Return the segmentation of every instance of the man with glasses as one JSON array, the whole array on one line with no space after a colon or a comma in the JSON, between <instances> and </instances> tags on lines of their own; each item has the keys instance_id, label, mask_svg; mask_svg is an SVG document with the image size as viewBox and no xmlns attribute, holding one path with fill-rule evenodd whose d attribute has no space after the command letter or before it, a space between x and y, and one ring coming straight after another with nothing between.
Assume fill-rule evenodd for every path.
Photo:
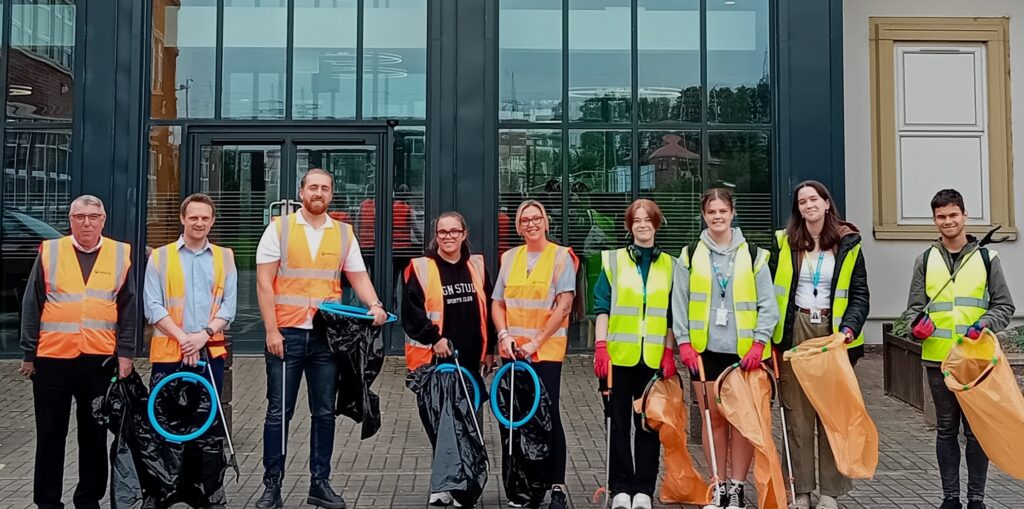
<instances>
[{"instance_id":1,"label":"man with glasses","mask_svg":"<svg viewBox=\"0 0 1024 509\"><path fill-rule=\"evenodd\" d=\"M72 498L76 509L98 509L107 485L106 431L91 415L93 400L105 394L115 367L106 362L117 355L116 373L122 378L130 375L136 347L136 311L135 276L131 266L130 246L101 236L106 217L103 202L92 195L82 195L70 204L71 235L42 242L38 256L29 276L22 307L21 345L24 353L20 373L32 381L37 436L34 475L34 502L41 509L61 509L66 437L68 432L72 398L76 403L79 483Z\"/></svg>"}]
</instances>

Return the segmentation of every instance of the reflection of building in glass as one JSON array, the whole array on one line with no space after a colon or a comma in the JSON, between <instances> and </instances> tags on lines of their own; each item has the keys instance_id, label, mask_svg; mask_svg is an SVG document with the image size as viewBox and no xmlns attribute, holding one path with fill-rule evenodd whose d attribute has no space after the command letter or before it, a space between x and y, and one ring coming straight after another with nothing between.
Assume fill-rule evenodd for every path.
<instances>
[{"instance_id":1,"label":"reflection of building in glass","mask_svg":"<svg viewBox=\"0 0 1024 509\"><path fill-rule=\"evenodd\" d=\"M10 117L32 120L70 120L72 115L73 91L74 86L72 73L75 35L75 7L72 0L39 0L20 2L12 5L11 34L11 50L8 61L9 82L7 112Z\"/></svg>"},{"instance_id":2,"label":"reflection of building in glass","mask_svg":"<svg viewBox=\"0 0 1024 509\"><path fill-rule=\"evenodd\" d=\"M499 157L499 173L501 180L498 187L504 192L532 193L544 191L552 179L560 179L561 175L557 168L561 156L558 147L558 136L533 136L525 131L505 131L500 134Z\"/></svg>"},{"instance_id":3,"label":"reflection of building in glass","mask_svg":"<svg viewBox=\"0 0 1024 509\"><path fill-rule=\"evenodd\" d=\"M70 190L70 131L39 131L9 131L6 136L4 156L4 207L13 208L60 229L67 221L66 216Z\"/></svg>"}]
</instances>

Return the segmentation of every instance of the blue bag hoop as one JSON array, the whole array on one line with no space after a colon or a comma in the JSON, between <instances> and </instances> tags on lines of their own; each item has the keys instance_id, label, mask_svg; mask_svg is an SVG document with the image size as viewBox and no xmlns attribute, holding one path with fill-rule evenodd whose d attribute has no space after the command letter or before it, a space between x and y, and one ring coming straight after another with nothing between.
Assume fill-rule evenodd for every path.
<instances>
[{"instance_id":1,"label":"blue bag hoop","mask_svg":"<svg viewBox=\"0 0 1024 509\"><path fill-rule=\"evenodd\" d=\"M373 316L366 314L370 311L368 309L331 302L323 302L318 307L319 310L355 319L372 320ZM388 318L385 323L392 323L397 321L397 316L391 313L387 313Z\"/></svg>"},{"instance_id":2,"label":"blue bag hoop","mask_svg":"<svg viewBox=\"0 0 1024 509\"><path fill-rule=\"evenodd\" d=\"M505 363L497 372L494 377L491 388L490 403L492 411L499 423L507 428L514 429L520 427L533 418L540 406L541 394L541 382L536 372L528 362L513 361L509 363ZM515 370L527 372L531 377L535 387L533 403L530 409L523 418L513 422L503 415L499 409L497 397L500 379L514 367ZM514 402L510 401L510 407Z\"/></svg>"},{"instance_id":3,"label":"blue bag hoop","mask_svg":"<svg viewBox=\"0 0 1024 509\"><path fill-rule=\"evenodd\" d=\"M469 370L463 367L457 367L472 383L473 389L473 402L474 410L478 411L481 405L480 386L476 379ZM456 367L454 364L447 363L443 364L439 364L435 369L435 372L452 372L456 371Z\"/></svg>"},{"instance_id":4,"label":"blue bag hoop","mask_svg":"<svg viewBox=\"0 0 1024 509\"><path fill-rule=\"evenodd\" d=\"M196 439L205 433L213 424L217 415L219 402L213 396L216 390L207 379L194 372L176 372L160 380L151 392L148 402L148 418L154 430L170 442L177 443L183 443ZM155 409L156 395L170 382L178 379L201 384L210 396L211 404L209 415L203 425L197 430L188 434L180 435L171 433L162 427L156 420ZM207 362L199 361L197 365L204 368Z\"/></svg>"}]
</instances>

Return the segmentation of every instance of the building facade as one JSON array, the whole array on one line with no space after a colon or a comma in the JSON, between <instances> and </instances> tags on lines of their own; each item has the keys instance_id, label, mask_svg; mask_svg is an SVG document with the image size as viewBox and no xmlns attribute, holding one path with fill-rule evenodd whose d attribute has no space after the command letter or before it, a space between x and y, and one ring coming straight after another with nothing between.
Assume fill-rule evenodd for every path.
<instances>
[{"instance_id":1,"label":"building facade","mask_svg":"<svg viewBox=\"0 0 1024 509\"><path fill-rule=\"evenodd\" d=\"M763 244L788 216L790 189L800 180L816 178L832 188L841 209L860 190L860 175L849 171L853 139L844 138L844 115L859 114L844 97L844 31L852 28L837 0L51 0L2 0L0 82L5 83L2 250L3 298L0 313L0 353L18 356L18 315L25 281L40 241L67 233L67 203L80 193L96 194L108 204L107 235L133 243L137 267L145 264L146 250L174 240L180 231L177 206L190 192L209 192L219 205L212 241L233 248L240 273L239 315L230 333L238 352L261 352L264 334L255 299L255 245L271 218L297 206L297 181L308 168L322 167L336 176L332 216L353 223L379 293L389 309L398 309L402 270L430 238L430 220L446 209L460 210L469 220L470 240L496 273L498 254L519 242L512 224L517 204L527 197L543 201L552 217L552 239L573 247L582 260L570 342L579 350L592 344L590 286L597 280L600 250L625 245L624 208L636 197L655 198L669 219L658 237L663 249L674 254L701 230L699 196L708 187L728 186L737 193L738 222L752 241ZM404 339L397 325L385 334L389 350L399 352ZM850 208L855 221L871 225Z\"/></svg>"}]
</instances>

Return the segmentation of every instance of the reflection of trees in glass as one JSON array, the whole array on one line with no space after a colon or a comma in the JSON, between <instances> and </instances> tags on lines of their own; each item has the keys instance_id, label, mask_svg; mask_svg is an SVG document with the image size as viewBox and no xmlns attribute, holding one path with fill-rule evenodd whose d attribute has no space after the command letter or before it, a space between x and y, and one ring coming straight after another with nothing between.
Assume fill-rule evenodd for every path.
<instances>
[{"instance_id":1,"label":"reflection of trees in glass","mask_svg":"<svg viewBox=\"0 0 1024 509\"><path fill-rule=\"evenodd\" d=\"M639 136L640 150L643 155L640 162L641 180L641 196L657 201L665 217L665 223L659 233L658 242L666 251L675 254L685 245L699 235L701 226L699 201L703 188L701 173L701 149L700 134L695 132L640 131Z\"/></svg>"},{"instance_id":2,"label":"reflection of trees in glass","mask_svg":"<svg viewBox=\"0 0 1024 509\"><path fill-rule=\"evenodd\" d=\"M629 122L631 117L630 96L623 97L621 92L614 92L608 91L601 95L588 98L581 102L576 98L571 98L571 107L579 113L574 114L573 120L587 122Z\"/></svg>"},{"instance_id":3,"label":"reflection of trees in glass","mask_svg":"<svg viewBox=\"0 0 1024 509\"><path fill-rule=\"evenodd\" d=\"M711 132L709 138L709 174L710 178L709 187L718 186L727 186L739 193L771 193L770 153L767 134L759 132L734 132Z\"/></svg>"},{"instance_id":4,"label":"reflection of trees in glass","mask_svg":"<svg viewBox=\"0 0 1024 509\"><path fill-rule=\"evenodd\" d=\"M709 92L709 105L708 114L710 122L743 124L754 123L771 123L771 92L767 77L763 77L755 87L743 85L734 88L726 87L716 87Z\"/></svg>"},{"instance_id":5,"label":"reflection of trees in glass","mask_svg":"<svg viewBox=\"0 0 1024 509\"><path fill-rule=\"evenodd\" d=\"M683 89L674 97L661 95L651 96L645 96L643 88L640 90L639 103L639 109L640 121L646 123L666 121L692 122L696 123L701 121L701 86L691 86Z\"/></svg>"}]
</instances>

